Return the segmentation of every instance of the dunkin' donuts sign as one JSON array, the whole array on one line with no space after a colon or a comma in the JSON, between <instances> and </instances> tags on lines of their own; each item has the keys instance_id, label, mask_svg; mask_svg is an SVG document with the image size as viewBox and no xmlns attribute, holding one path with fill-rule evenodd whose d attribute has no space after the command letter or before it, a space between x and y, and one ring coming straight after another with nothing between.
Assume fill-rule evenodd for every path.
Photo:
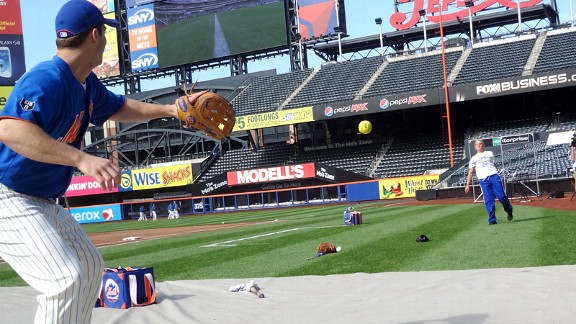
<instances>
[{"instance_id":1,"label":"dunkin' donuts sign","mask_svg":"<svg viewBox=\"0 0 576 324\"><path fill-rule=\"evenodd\" d=\"M254 169L227 172L228 186L260 183L295 180L309 178L315 178L315 167L314 163L308 163L304 164L301 164Z\"/></svg>"},{"instance_id":2,"label":"dunkin' donuts sign","mask_svg":"<svg viewBox=\"0 0 576 324\"><path fill-rule=\"evenodd\" d=\"M433 23L440 23L440 12L441 10L443 22L455 21L460 17L467 17L469 13L464 0L398 0L399 7L399 11L392 14L389 19L390 24L394 29L401 30L406 30L415 26L421 19L419 12L426 9L426 19ZM473 0L474 5L470 8L473 15L490 7L495 8L501 7L507 10L517 10L518 1L521 9L535 6L536 5L542 3L542 0Z\"/></svg>"}]
</instances>

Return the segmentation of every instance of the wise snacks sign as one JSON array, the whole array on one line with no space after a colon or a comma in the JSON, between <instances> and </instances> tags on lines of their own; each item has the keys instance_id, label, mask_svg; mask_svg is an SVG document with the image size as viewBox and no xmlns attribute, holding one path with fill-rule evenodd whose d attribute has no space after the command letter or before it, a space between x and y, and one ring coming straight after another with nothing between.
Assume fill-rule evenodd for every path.
<instances>
[{"instance_id":1,"label":"wise snacks sign","mask_svg":"<svg viewBox=\"0 0 576 324\"><path fill-rule=\"evenodd\" d=\"M305 164L301 164L282 166L254 169L234 171L227 172L227 179L229 187L230 186L251 184L284 181L290 181L311 178L315 178L316 176L314 163L307 163Z\"/></svg>"},{"instance_id":2,"label":"wise snacks sign","mask_svg":"<svg viewBox=\"0 0 576 324\"><path fill-rule=\"evenodd\" d=\"M120 186L120 191L126 191L152 189L158 188L182 186L192 183L193 179L192 166L189 164L180 164L180 165L151 168L141 169L122 172L122 178Z\"/></svg>"}]
</instances>

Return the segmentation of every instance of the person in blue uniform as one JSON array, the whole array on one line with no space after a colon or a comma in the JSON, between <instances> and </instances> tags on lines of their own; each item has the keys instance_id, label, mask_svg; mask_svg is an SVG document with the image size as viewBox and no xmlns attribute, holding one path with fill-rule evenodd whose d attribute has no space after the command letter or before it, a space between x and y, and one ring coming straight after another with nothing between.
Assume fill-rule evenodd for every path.
<instances>
[{"instance_id":1,"label":"person in blue uniform","mask_svg":"<svg viewBox=\"0 0 576 324\"><path fill-rule=\"evenodd\" d=\"M98 80L92 69L101 64L106 43L105 28L119 27L118 21L104 18L101 12L88 0L72 0L64 4L56 16L55 25L57 52L53 58L39 64L22 76L13 89L0 115L0 255L28 284L39 292L35 323L90 323L93 309L98 295L104 263L99 252L70 213L54 200L63 196L77 167L83 174L94 178L102 189L109 190L120 184L120 169L113 161L88 154L80 150L82 140L89 124L102 125L107 120L122 122L146 122L152 119L177 117L176 105L158 105L140 102L112 93ZM192 104L203 92L199 92L187 97Z\"/></svg>"}]
</instances>

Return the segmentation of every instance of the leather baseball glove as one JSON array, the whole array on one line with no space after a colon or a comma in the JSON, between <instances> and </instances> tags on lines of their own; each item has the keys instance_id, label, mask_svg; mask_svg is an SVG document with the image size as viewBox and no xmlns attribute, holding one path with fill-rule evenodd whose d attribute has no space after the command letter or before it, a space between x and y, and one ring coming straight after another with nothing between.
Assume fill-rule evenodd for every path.
<instances>
[{"instance_id":1,"label":"leather baseball glove","mask_svg":"<svg viewBox=\"0 0 576 324\"><path fill-rule=\"evenodd\" d=\"M223 97L215 93L207 92L201 95L196 101L191 104L188 99L194 87L189 92L184 91L186 95L181 97L176 100L178 119L184 122L184 127L188 128L192 127L217 140L224 140L231 132L235 123L235 114L231 103Z\"/></svg>"},{"instance_id":2,"label":"leather baseball glove","mask_svg":"<svg viewBox=\"0 0 576 324\"><path fill-rule=\"evenodd\" d=\"M317 250L319 254L320 253L325 254L329 253L333 253L337 252L336 246L334 244L330 243L320 243Z\"/></svg>"}]
</instances>

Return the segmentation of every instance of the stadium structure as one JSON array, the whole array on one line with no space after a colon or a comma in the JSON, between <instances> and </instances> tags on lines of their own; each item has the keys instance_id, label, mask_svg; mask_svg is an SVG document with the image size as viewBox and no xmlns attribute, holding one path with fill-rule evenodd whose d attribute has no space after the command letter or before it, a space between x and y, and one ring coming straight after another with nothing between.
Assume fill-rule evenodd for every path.
<instances>
[{"instance_id":1,"label":"stadium structure","mask_svg":"<svg viewBox=\"0 0 576 324\"><path fill-rule=\"evenodd\" d=\"M207 62L200 62L172 69L146 71L103 80L107 85L124 84L129 98L156 103L172 103L181 92L181 83L191 83L193 71L224 65L230 65L232 77L198 82L196 89L209 89L225 96L234 104L238 126L227 141L217 142L202 134L182 128L178 119L158 119L145 124L120 124L112 131L93 126L85 150L91 154L114 159L126 171L182 164L192 165L193 180L184 186L118 193L109 195L69 198L73 205L152 199L197 199L207 195L220 195L222 202L215 205L238 207L237 194L248 193L246 205L253 195L274 205L313 200L345 201L348 195L339 184L352 182L436 175L437 181L421 189L423 195L433 193L431 198L464 197L468 160L473 151L472 140L484 139L494 151L511 196L541 195L561 190L574 191L568 141L553 141L556 134L576 131L576 118L571 97L576 81L576 27L560 23L555 2L523 8L521 25L514 10L497 10L478 13L470 22L466 16L443 25L444 43L440 39L440 27L436 24L354 39L346 38L337 42L334 35L326 35L304 43L300 40L293 15L295 2L287 0L288 47ZM277 177L269 181L237 186L227 183L226 174L233 171L248 170L278 174L296 165L305 167L310 164L315 165L316 177L298 179ZM291 72L278 74L274 69L247 73L244 62L274 55L291 55ZM140 79L175 76L175 87L145 92L139 92ZM326 60L320 69L307 68L306 57L310 51ZM357 127L361 120L369 120L374 127L370 134L360 134ZM310 196L295 196L293 189L320 188Z\"/></svg>"}]
</instances>

